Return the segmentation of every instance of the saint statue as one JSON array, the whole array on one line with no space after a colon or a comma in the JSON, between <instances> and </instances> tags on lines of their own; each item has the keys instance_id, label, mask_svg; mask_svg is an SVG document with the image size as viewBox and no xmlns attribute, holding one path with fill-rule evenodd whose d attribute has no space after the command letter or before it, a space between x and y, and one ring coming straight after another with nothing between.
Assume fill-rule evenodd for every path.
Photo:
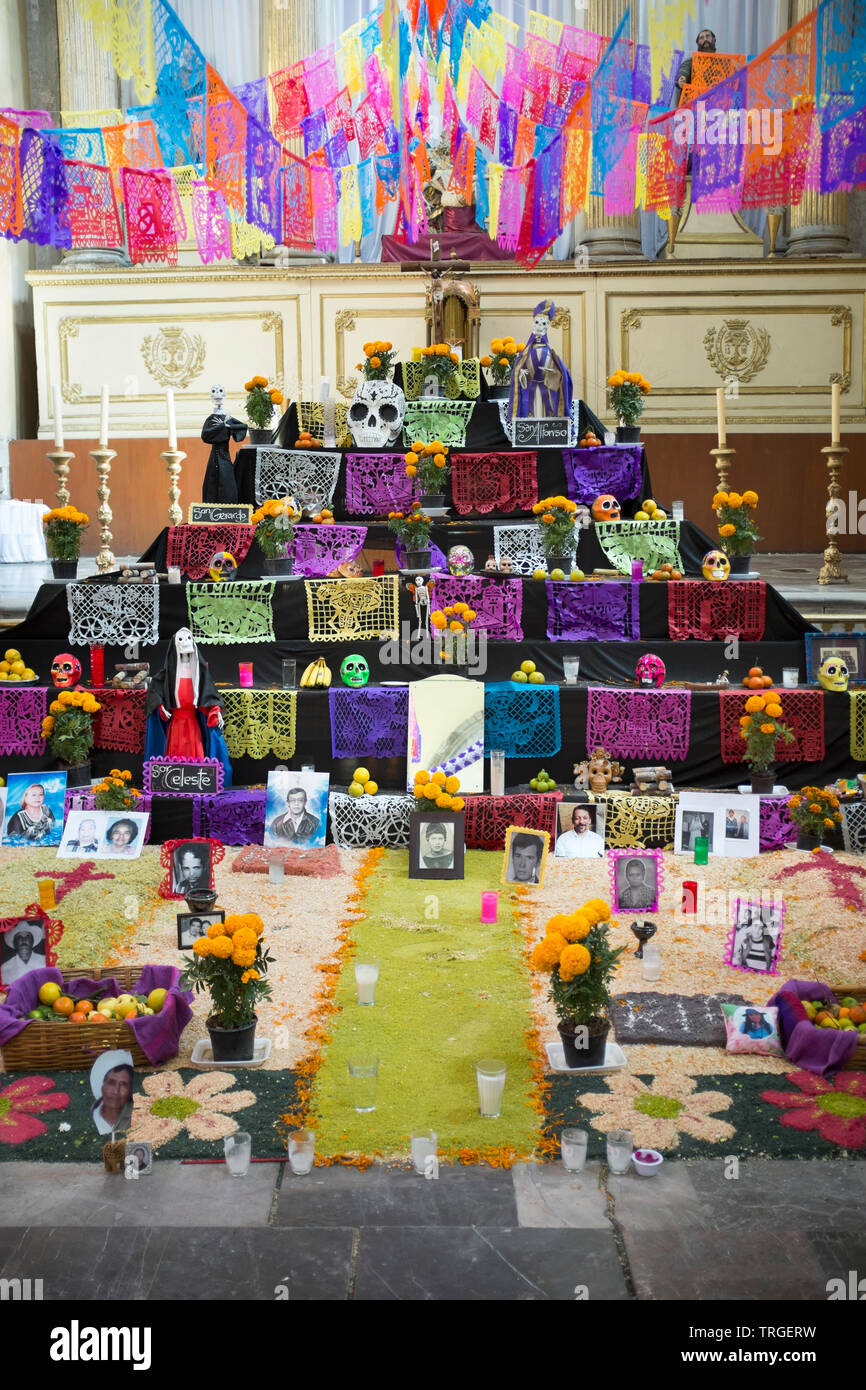
<instances>
[{"instance_id":1,"label":"saint statue","mask_svg":"<svg viewBox=\"0 0 866 1390\"><path fill-rule=\"evenodd\" d=\"M548 330L555 313L555 303L548 299L538 304L533 311L533 330L528 339L524 351L516 358L512 369L509 406L510 418L561 418L570 416L572 404L572 384L570 375L562 360L550 346L548 340Z\"/></svg>"},{"instance_id":2,"label":"saint statue","mask_svg":"<svg viewBox=\"0 0 866 1390\"><path fill-rule=\"evenodd\" d=\"M147 695L145 758L165 757L196 761L206 758L215 758L223 764L225 788L231 787L232 771L227 748L221 731L223 726L223 703L214 686L206 661L201 657L190 629L180 628L169 643L164 668L153 676Z\"/></svg>"},{"instance_id":3,"label":"saint statue","mask_svg":"<svg viewBox=\"0 0 866 1390\"><path fill-rule=\"evenodd\" d=\"M217 384L211 388L213 411L205 420L201 434L202 441L212 446L203 481L202 501L210 503L237 503L238 497L236 477L229 447L230 438L239 444L247 435L248 427L246 423L226 414L225 405L225 387Z\"/></svg>"}]
</instances>

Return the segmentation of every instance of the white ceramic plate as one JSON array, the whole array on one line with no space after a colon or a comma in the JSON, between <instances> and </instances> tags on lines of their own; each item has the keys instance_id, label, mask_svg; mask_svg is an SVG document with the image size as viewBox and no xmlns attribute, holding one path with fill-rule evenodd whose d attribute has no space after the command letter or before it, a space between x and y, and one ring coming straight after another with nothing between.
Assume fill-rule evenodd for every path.
<instances>
[{"instance_id":1,"label":"white ceramic plate","mask_svg":"<svg viewBox=\"0 0 866 1390\"><path fill-rule=\"evenodd\" d=\"M256 1038L254 1045L254 1054L251 1060L236 1062L218 1062L213 1059L212 1047L209 1039L200 1039L195 1045L191 1059L192 1064L203 1069L212 1069L229 1070L241 1068L255 1068L261 1066L270 1056L272 1042L271 1038Z\"/></svg>"},{"instance_id":2,"label":"white ceramic plate","mask_svg":"<svg viewBox=\"0 0 866 1390\"><path fill-rule=\"evenodd\" d=\"M568 1067L565 1063L563 1044L559 1041L552 1041L545 1044L550 1070L575 1075L603 1074L623 1069L628 1065L624 1051L616 1042L608 1041L606 1045L604 1062L597 1066L577 1068Z\"/></svg>"}]
</instances>

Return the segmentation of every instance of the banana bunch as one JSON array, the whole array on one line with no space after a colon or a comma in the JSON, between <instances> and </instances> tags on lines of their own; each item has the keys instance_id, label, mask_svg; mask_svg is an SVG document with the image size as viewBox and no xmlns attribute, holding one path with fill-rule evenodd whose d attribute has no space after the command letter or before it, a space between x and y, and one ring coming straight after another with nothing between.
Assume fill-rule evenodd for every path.
<instances>
[{"instance_id":1,"label":"banana bunch","mask_svg":"<svg viewBox=\"0 0 866 1390\"><path fill-rule=\"evenodd\" d=\"M305 668L300 680L300 688L327 688L331 685L332 674L323 657L319 657Z\"/></svg>"}]
</instances>

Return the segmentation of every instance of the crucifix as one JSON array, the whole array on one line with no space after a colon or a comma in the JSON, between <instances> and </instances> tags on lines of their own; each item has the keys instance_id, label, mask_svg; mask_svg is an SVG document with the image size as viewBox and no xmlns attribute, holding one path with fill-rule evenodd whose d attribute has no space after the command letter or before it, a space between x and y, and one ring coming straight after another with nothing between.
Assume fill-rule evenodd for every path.
<instances>
[{"instance_id":1,"label":"crucifix","mask_svg":"<svg viewBox=\"0 0 866 1390\"><path fill-rule=\"evenodd\" d=\"M443 262L439 256L439 242L435 237L431 237L431 248L433 260L417 262L401 262L401 270L405 272L424 271L430 276L430 288L429 292L431 309L430 343L439 343L449 341L445 321L445 300L443 277L447 274L450 279L456 274L464 274L471 269L470 262L454 259ZM461 341L464 356L469 356L469 344L467 338Z\"/></svg>"}]
</instances>

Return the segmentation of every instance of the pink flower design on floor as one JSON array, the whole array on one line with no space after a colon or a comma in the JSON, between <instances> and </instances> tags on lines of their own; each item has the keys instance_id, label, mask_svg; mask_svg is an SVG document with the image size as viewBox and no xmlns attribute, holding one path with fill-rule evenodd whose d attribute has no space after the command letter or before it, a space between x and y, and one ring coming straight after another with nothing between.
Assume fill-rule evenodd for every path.
<instances>
[{"instance_id":1,"label":"pink flower design on floor","mask_svg":"<svg viewBox=\"0 0 866 1390\"><path fill-rule=\"evenodd\" d=\"M144 1093L135 1095L129 1140L148 1140L156 1147L175 1138L185 1130L191 1137L202 1140L220 1140L237 1131L238 1125L231 1115L256 1103L256 1094L247 1090L228 1092L237 1080L232 1074L216 1071L200 1074L185 1084L177 1071L166 1071L145 1076L142 1082Z\"/></svg>"},{"instance_id":2,"label":"pink flower design on floor","mask_svg":"<svg viewBox=\"0 0 866 1390\"><path fill-rule=\"evenodd\" d=\"M19 1144L43 1134L48 1128L36 1115L54 1109L65 1109L70 1102L67 1094L53 1090L54 1082L51 1078L40 1076L30 1076L13 1082L0 1091L0 1143Z\"/></svg>"},{"instance_id":3,"label":"pink flower design on floor","mask_svg":"<svg viewBox=\"0 0 866 1390\"><path fill-rule=\"evenodd\" d=\"M782 1125L801 1131L815 1130L827 1141L849 1149L859 1149L866 1146L866 1072L838 1072L833 1082L807 1071L786 1074L786 1079L798 1087L798 1091L762 1091L762 1099L786 1112L779 1118Z\"/></svg>"}]
</instances>

